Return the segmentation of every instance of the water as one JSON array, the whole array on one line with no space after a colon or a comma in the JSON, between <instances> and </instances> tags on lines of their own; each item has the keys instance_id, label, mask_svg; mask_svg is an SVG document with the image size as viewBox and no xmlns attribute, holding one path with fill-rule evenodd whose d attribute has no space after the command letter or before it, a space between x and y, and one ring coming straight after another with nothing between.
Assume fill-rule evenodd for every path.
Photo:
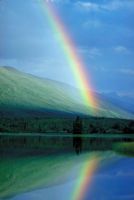
<instances>
[{"instance_id":1,"label":"water","mask_svg":"<svg viewBox=\"0 0 134 200\"><path fill-rule=\"evenodd\" d=\"M9 200L54 200L78 200L73 198L73 194L79 179L80 169L86 160L90 158L91 153L84 153L78 157L74 154L69 154L57 156L52 156L44 157L40 156L36 157L20 158L16 158L16 162L9 160L3 165L8 165L7 168L8 169L12 168L11 173L13 173L9 179L12 179L14 176L14 181L9 182L7 175L6 177L9 183L8 187L6 181L5 184L4 189L6 188L5 192L5 196L7 195ZM82 200L118 200L122 199L127 200L134 200L134 158L123 156L118 155L112 152L104 152L106 153L99 152L100 162L92 176L91 182L88 186L85 195ZM33 182L37 182L34 185ZM13 197L8 197L11 195Z\"/></svg>"},{"instance_id":2,"label":"water","mask_svg":"<svg viewBox=\"0 0 134 200\"><path fill-rule=\"evenodd\" d=\"M67 133L69 134L63 133L58 134L56 133L48 133L50 134L46 133L44 134L38 133L0 133L0 136L9 137L42 137L42 138L44 137L48 139L49 138L70 138L74 137L91 138L101 138L105 139L103 138L114 139L124 139L122 138L126 139L124 138L130 139L134 139L134 135L132 134L114 134L116 133L110 134L112 133L108 134L104 133L98 134L99 133L85 134L80 134L82 135L77 134L73 135L72 133Z\"/></svg>"},{"instance_id":3,"label":"water","mask_svg":"<svg viewBox=\"0 0 134 200\"><path fill-rule=\"evenodd\" d=\"M114 162L107 165L101 168L95 175L92 183L90 188L90 192L87 195L87 196L86 200L90 199L95 200L101 199L106 200L131 200L129 199L134 200L134 158L122 157L117 156L117 158Z\"/></svg>"}]
</instances>

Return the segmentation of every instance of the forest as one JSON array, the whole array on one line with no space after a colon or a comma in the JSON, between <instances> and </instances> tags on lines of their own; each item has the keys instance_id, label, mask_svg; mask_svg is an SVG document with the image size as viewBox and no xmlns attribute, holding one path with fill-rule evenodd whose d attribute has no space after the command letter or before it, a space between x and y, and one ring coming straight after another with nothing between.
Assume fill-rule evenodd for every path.
<instances>
[{"instance_id":1,"label":"forest","mask_svg":"<svg viewBox=\"0 0 134 200\"><path fill-rule=\"evenodd\" d=\"M0 132L7 133L43 133L41 134L50 133L72 133L73 123L75 119L75 115L70 117L35 117L29 118L31 117L25 118L5 118L0 118ZM134 120L122 119L111 118L91 117L81 117L83 126L82 134L97 133L106 133L129 134L134 133Z\"/></svg>"}]
</instances>

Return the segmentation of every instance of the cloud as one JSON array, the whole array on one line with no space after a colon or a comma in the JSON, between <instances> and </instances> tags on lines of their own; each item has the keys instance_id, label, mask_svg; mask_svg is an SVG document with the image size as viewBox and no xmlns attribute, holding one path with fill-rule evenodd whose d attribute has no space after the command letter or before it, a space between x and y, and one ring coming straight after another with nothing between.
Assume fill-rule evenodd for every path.
<instances>
[{"instance_id":1,"label":"cloud","mask_svg":"<svg viewBox=\"0 0 134 200\"><path fill-rule=\"evenodd\" d=\"M134 70L130 68L121 68L119 69L113 69L112 71L112 69L109 71L113 72L123 74L123 75L134 76Z\"/></svg>"},{"instance_id":2,"label":"cloud","mask_svg":"<svg viewBox=\"0 0 134 200\"><path fill-rule=\"evenodd\" d=\"M45 0L46 2L55 3L64 3L62 4L66 3L69 3L71 1L69 0Z\"/></svg>"},{"instance_id":3,"label":"cloud","mask_svg":"<svg viewBox=\"0 0 134 200\"><path fill-rule=\"evenodd\" d=\"M95 28L99 28L103 26L103 23L99 20L88 20L84 22L83 25L84 28L89 28L90 27Z\"/></svg>"},{"instance_id":4,"label":"cloud","mask_svg":"<svg viewBox=\"0 0 134 200\"><path fill-rule=\"evenodd\" d=\"M117 53L123 54L127 54L131 52L124 46L120 45L119 45L115 47L114 46L114 51Z\"/></svg>"},{"instance_id":5,"label":"cloud","mask_svg":"<svg viewBox=\"0 0 134 200\"><path fill-rule=\"evenodd\" d=\"M97 67L96 65L96 70L99 71L100 71L108 73L116 73L117 74L118 73L119 74L131 76L134 76L134 69L132 68L126 68L128 67L120 68L122 67L118 68L108 68L101 66Z\"/></svg>"},{"instance_id":6,"label":"cloud","mask_svg":"<svg viewBox=\"0 0 134 200\"><path fill-rule=\"evenodd\" d=\"M79 53L84 54L85 54L90 57L93 58L97 56L101 56L102 55L100 49L95 47L90 48L84 47L80 47L78 50Z\"/></svg>"},{"instance_id":7,"label":"cloud","mask_svg":"<svg viewBox=\"0 0 134 200\"><path fill-rule=\"evenodd\" d=\"M90 49L89 48L89 52L90 56L94 57L97 56L101 56L101 54L100 49L99 49L95 47Z\"/></svg>"},{"instance_id":8,"label":"cloud","mask_svg":"<svg viewBox=\"0 0 134 200\"><path fill-rule=\"evenodd\" d=\"M118 71L124 74L134 76L134 69L127 69L123 68Z\"/></svg>"},{"instance_id":9,"label":"cloud","mask_svg":"<svg viewBox=\"0 0 134 200\"><path fill-rule=\"evenodd\" d=\"M76 4L76 6L85 10L89 11L94 10L98 10L99 9L99 5L95 3L87 2L78 1Z\"/></svg>"},{"instance_id":10,"label":"cloud","mask_svg":"<svg viewBox=\"0 0 134 200\"><path fill-rule=\"evenodd\" d=\"M117 93L118 95L122 97L126 97L132 99L134 99L134 90L129 90L131 91L121 91Z\"/></svg>"},{"instance_id":11,"label":"cloud","mask_svg":"<svg viewBox=\"0 0 134 200\"><path fill-rule=\"evenodd\" d=\"M101 8L107 10L112 11L117 10L125 5L122 4L124 3L119 0L114 0L110 2L101 6Z\"/></svg>"},{"instance_id":12,"label":"cloud","mask_svg":"<svg viewBox=\"0 0 134 200\"><path fill-rule=\"evenodd\" d=\"M129 9L133 8L134 6L134 1L132 0L113 0L108 3L104 5L103 6L104 9L111 11L117 10L122 8Z\"/></svg>"},{"instance_id":13,"label":"cloud","mask_svg":"<svg viewBox=\"0 0 134 200\"><path fill-rule=\"evenodd\" d=\"M124 8L126 9L130 9L134 7L134 1L130 0L110 0L108 1L103 1L103 3L94 3L90 1L87 2L81 1L76 2L75 4L77 7L82 9L86 11L113 11Z\"/></svg>"}]
</instances>

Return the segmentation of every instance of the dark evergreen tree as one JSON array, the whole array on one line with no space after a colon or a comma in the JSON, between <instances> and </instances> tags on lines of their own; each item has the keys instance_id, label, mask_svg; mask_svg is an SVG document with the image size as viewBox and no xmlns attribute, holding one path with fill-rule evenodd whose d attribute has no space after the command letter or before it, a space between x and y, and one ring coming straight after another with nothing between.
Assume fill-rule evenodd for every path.
<instances>
[{"instance_id":1,"label":"dark evergreen tree","mask_svg":"<svg viewBox=\"0 0 134 200\"><path fill-rule=\"evenodd\" d=\"M73 141L73 147L74 147L77 154L79 154L81 152L82 148L82 137L77 136L76 138L76 135L78 135L82 134L82 122L79 116L77 116L76 119L73 124L73 132L74 136Z\"/></svg>"}]
</instances>

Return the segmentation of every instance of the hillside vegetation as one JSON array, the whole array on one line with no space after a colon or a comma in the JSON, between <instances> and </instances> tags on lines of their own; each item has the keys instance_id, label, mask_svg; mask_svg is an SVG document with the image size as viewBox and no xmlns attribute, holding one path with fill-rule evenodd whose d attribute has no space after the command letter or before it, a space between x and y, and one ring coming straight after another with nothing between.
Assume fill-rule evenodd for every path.
<instances>
[{"instance_id":1,"label":"hillside vegetation","mask_svg":"<svg viewBox=\"0 0 134 200\"><path fill-rule=\"evenodd\" d=\"M46 115L46 116L50 115L57 114L57 112L61 114L65 113L70 114L79 114L91 116L99 116L119 118L132 118L134 116L118 108L117 106L105 101L99 97L95 93L96 98L98 98L99 104L98 108L96 109L96 113L93 113L94 108L86 106L80 94L79 90L70 86L66 84L55 81L50 80L41 78L28 74L19 71L14 68L10 67L0 67L0 92L1 96L0 101L0 116L37 116Z\"/></svg>"}]
</instances>

